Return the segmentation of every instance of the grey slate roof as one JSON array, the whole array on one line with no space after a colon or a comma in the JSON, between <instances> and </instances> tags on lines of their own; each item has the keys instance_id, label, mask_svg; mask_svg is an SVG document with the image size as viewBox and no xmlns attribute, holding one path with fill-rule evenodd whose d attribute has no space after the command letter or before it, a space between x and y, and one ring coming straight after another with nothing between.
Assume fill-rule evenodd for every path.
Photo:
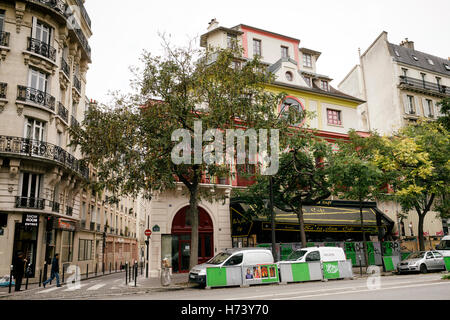
<instances>
[{"instance_id":1,"label":"grey slate roof","mask_svg":"<svg viewBox=\"0 0 450 320\"><path fill-rule=\"evenodd\" d=\"M388 43L389 52L394 60L398 62L406 64L426 70L444 75L450 78L450 70L446 69L444 64L448 65L450 69L450 62L449 60L415 50L398 45ZM429 58L433 61L434 65L431 65L428 61ZM413 55L417 57L418 61L414 60ZM395 51L399 53L398 57Z\"/></svg>"}]
</instances>

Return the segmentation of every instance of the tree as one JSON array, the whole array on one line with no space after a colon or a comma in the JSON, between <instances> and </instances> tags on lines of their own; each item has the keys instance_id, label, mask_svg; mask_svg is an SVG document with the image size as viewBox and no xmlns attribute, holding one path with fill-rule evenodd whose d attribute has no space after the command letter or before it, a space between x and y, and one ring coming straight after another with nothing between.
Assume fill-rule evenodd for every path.
<instances>
[{"instance_id":1,"label":"tree","mask_svg":"<svg viewBox=\"0 0 450 320\"><path fill-rule=\"evenodd\" d=\"M400 203L405 212L415 210L418 215L418 234L420 250L424 250L424 221L427 214L433 210L440 212L442 217L448 217L449 209L448 195L450 190L448 182L450 177L450 139L449 132L440 124L436 122L421 122L416 125L411 125L401 129L397 134L389 138L384 138L384 148L376 153L376 162L379 167L389 174L389 180L395 191L391 197Z\"/></svg>"},{"instance_id":2,"label":"tree","mask_svg":"<svg viewBox=\"0 0 450 320\"><path fill-rule=\"evenodd\" d=\"M303 206L308 205L314 205L327 198L331 195L330 190L330 186L327 177L329 166L328 166L331 153L331 148L329 144L313 134L315 133L309 129L298 128L289 141L289 152L284 153L281 157L280 164L280 170L273 177L258 176L256 183L249 187L245 190L238 193L238 195L242 201L252 204L250 211L251 216L257 216L264 212L267 217L271 212L266 207L268 191L270 187L270 179L272 178L272 183L274 207L287 212L293 212L298 216L300 237L303 248L307 245L303 212Z\"/></svg>"},{"instance_id":3,"label":"tree","mask_svg":"<svg viewBox=\"0 0 450 320\"><path fill-rule=\"evenodd\" d=\"M120 195L137 196L141 191L149 198L154 193L174 189L179 182L185 186L190 208L187 221L192 226L190 262L191 268L198 263L198 203L202 200L212 201L225 198L223 194L200 188L202 174L221 177L230 175L230 166L225 163L205 161L211 157L220 158L220 149L225 143L219 139L220 133L230 129L245 128L279 130L280 145L283 146L292 117L278 120L277 108L284 95L271 93L265 90L265 84L273 82L273 75L266 72L264 65L257 58L247 61L239 60L242 50L210 48L202 52L189 48L172 48L170 44L164 42L165 55L161 57L145 52L142 56L143 69L135 68L135 78L132 83L135 90L133 94L114 94L112 105L93 106L86 115L82 128L71 128L73 144L80 146L86 160L97 169L97 179L90 183L98 189L109 189L115 196ZM185 158L185 162L177 163L173 161L173 156ZM172 134L182 129L181 141ZM193 151L197 146L201 149L199 154Z\"/></svg>"},{"instance_id":4,"label":"tree","mask_svg":"<svg viewBox=\"0 0 450 320\"><path fill-rule=\"evenodd\" d=\"M359 202L360 214L360 219L363 241L365 259L368 267L368 256L362 208L364 201L375 200L382 191L385 183L383 171L378 168L374 161L375 151L381 144L381 139L379 135L375 133L371 133L368 137L362 137L357 134L355 130L349 131L349 140L339 142L339 149L332 158L330 169L330 181L333 186L333 193L341 198L351 200L355 200Z\"/></svg>"},{"instance_id":5,"label":"tree","mask_svg":"<svg viewBox=\"0 0 450 320\"><path fill-rule=\"evenodd\" d=\"M443 125L444 128L448 131L450 131L450 98L446 97L448 98L445 98L437 104L440 106L440 112L442 115L443 116L439 117L438 122Z\"/></svg>"}]
</instances>

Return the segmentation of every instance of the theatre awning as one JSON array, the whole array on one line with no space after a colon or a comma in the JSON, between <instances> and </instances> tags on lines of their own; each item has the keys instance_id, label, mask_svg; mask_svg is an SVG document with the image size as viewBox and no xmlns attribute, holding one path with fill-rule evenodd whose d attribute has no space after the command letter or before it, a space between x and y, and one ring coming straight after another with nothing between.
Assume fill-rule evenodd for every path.
<instances>
[{"instance_id":1,"label":"theatre awning","mask_svg":"<svg viewBox=\"0 0 450 320\"><path fill-rule=\"evenodd\" d=\"M313 206L304 206L303 210L304 214L305 228L305 232L361 232L361 224L359 203L352 201L323 201L319 205ZM267 230L271 228L269 219L263 215L252 216L248 213L253 211L250 204L243 203L238 201L231 201L232 228L233 236L239 236L250 233L254 223L260 223L262 230ZM376 207L376 203L372 202L365 202L363 206L363 219L365 230L372 232L377 232L378 227L384 228L384 232L390 232L394 224L394 222ZM286 212L274 207L275 214L276 230L283 231L298 230L298 218L296 214L292 212Z\"/></svg>"}]
</instances>

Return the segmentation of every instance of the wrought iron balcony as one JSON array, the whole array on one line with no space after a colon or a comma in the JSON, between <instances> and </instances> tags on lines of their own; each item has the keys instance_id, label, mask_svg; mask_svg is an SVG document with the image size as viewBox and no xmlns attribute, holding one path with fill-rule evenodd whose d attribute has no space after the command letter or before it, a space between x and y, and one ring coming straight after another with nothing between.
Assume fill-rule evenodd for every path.
<instances>
[{"instance_id":1,"label":"wrought iron balcony","mask_svg":"<svg viewBox=\"0 0 450 320\"><path fill-rule=\"evenodd\" d=\"M7 89L7 83L0 83L0 99L6 99Z\"/></svg>"},{"instance_id":2,"label":"wrought iron balcony","mask_svg":"<svg viewBox=\"0 0 450 320\"><path fill-rule=\"evenodd\" d=\"M55 201L50 201L50 205L52 209L52 212L59 213L60 211L60 203L54 202Z\"/></svg>"},{"instance_id":3,"label":"wrought iron balcony","mask_svg":"<svg viewBox=\"0 0 450 320\"><path fill-rule=\"evenodd\" d=\"M86 53L89 57L90 59L91 55L91 49L89 45L88 41L84 35L81 29L77 28L74 29L74 30L78 38L79 39L82 46Z\"/></svg>"},{"instance_id":4,"label":"wrought iron balcony","mask_svg":"<svg viewBox=\"0 0 450 320\"><path fill-rule=\"evenodd\" d=\"M91 20L86 10L82 1L80 0L76 0L77 3L80 8L81 14L90 28L91 28Z\"/></svg>"},{"instance_id":5,"label":"wrought iron balcony","mask_svg":"<svg viewBox=\"0 0 450 320\"><path fill-rule=\"evenodd\" d=\"M422 92L431 93L450 96L450 87L447 87L439 84L426 81L418 79L405 76L400 76L400 85L406 86L406 88L411 89L413 89Z\"/></svg>"},{"instance_id":6,"label":"wrought iron balcony","mask_svg":"<svg viewBox=\"0 0 450 320\"><path fill-rule=\"evenodd\" d=\"M95 231L95 222L90 222L90 229L91 231Z\"/></svg>"},{"instance_id":7,"label":"wrought iron balcony","mask_svg":"<svg viewBox=\"0 0 450 320\"><path fill-rule=\"evenodd\" d=\"M74 127L79 127L80 125L77 119L73 116L71 116L71 126Z\"/></svg>"},{"instance_id":8,"label":"wrought iron balcony","mask_svg":"<svg viewBox=\"0 0 450 320\"><path fill-rule=\"evenodd\" d=\"M26 197L16 196L16 200L15 207L18 208L31 209L44 210L45 206L45 200L43 199L30 197Z\"/></svg>"},{"instance_id":9,"label":"wrought iron balcony","mask_svg":"<svg viewBox=\"0 0 450 320\"><path fill-rule=\"evenodd\" d=\"M81 94L81 82L77 76L75 75L74 74L73 81L74 86Z\"/></svg>"},{"instance_id":10,"label":"wrought iron balcony","mask_svg":"<svg viewBox=\"0 0 450 320\"><path fill-rule=\"evenodd\" d=\"M68 78L70 78L70 68L68 64L63 57L61 60L61 69Z\"/></svg>"},{"instance_id":11,"label":"wrought iron balcony","mask_svg":"<svg viewBox=\"0 0 450 320\"><path fill-rule=\"evenodd\" d=\"M57 114L67 123L68 123L68 116L69 112L68 111L64 106L63 104L59 102L58 105L58 110Z\"/></svg>"},{"instance_id":12,"label":"wrought iron balcony","mask_svg":"<svg viewBox=\"0 0 450 320\"><path fill-rule=\"evenodd\" d=\"M9 45L10 33L6 32L0 32L0 46L9 47Z\"/></svg>"},{"instance_id":13,"label":"wrought iron balcony","mask_svg":"<svg viewBox=\"0 0 450 320\"><path fill-rule=\"evenodd\" d=\"M73 214L73 207L67 206L66 207L66 215L68 216L72 216Z\"/></svg>"},{"instance_id":14,"label":"wrought iron balcony","mask_svg":"<svg viewBox=\"0 0 450 320\"><path fill-rule=\"evenodd\" d=\"M63 15L65 15L67 6L62 0L33 0L33 2L37 2L42 4L54 10Z\"/></svg>"},{"instance_id":15,"label":"wrought iron balcony","mask_svg":"<svg viewBox=\"0 0 450 320\"><path fill-rule=\"evenodd\" d=\"M27 50L35 53L45 57L55 62L56 62L56 49L44 42L37 39L36 39L29 37L28 40L28 45Z\"/></svg>"},{"instance_id":16,"label":"wrought iron balcony","mask_svg":"<svg viewBox=\"0 0 450 320\"><path fill-rule=\"evenodd\" d=\"M78 173L88 180L89 177L89 169L84 164L69 153L60 147L46 142L24 138L5 136L0 136L0 153L6 153L15 154L37 158L41 158L54 161Z\"/></svg>"},{"instance_id":17,"label":"wrought iron balcony","mask_svg":"<svg viewBox=\"0 0 450 320\"><path fill-rule=\"evenodd\" d=\"M55 108L56 101L54 97L50 95L45 92L29 87L21 86L19 84L18 89L17 100L25 102L32 102L42 106L54 112Z\"/></svg>"}]
</instances>

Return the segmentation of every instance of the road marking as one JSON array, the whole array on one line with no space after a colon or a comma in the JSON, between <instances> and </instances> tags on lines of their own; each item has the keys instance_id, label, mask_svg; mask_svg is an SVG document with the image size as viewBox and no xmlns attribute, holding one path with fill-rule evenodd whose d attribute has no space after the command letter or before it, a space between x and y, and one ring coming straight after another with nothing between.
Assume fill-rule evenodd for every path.
<instances>
[{"instance_id":1,"label":"road marking","mask_svg":"<svg viewBox=\"0 0 450 320\"><path fill-rule=\"evenodd\" d=\"M39 294L41 293L45 293L54 291L58 289L60 289L63 287L56 287L55 285L55 287L43 290L38 292Z\"/></svg>"},{"instance_id":2,"label":"road marking","mask_svg":"<svg viewBox=\"0 0 450 320\"><path fill-rule=\"evenodd\" d=\"M296 294L306 293L323 292L329 291L344 290L355 290L358 288L367 288L366 284L362 286L343 287L339 287L324 289L315 290L303 291L305 290L297 291L292 291L288 292L278 293L263 295L244 297L239 297L227 299L225 300L230 300L253 299L264 298L269 297L280 296ZM401 282L383 283L382 281L381 285L390 285L408 284L412 283L409 281L407 282ZM432 279L424 280L419 280L422 282L428 282L433 281L440 280L440 278L436 278Z\"/></svg>"},{"instance_id":3,"label":"road marking","mask_svg":"<svg viewBox=\"0 0 450 320\"><path fill-rule=\"evenodd\" d=\"M73 287L69 287L68 289L62 291L65 291L63 292L72 291L79 290L83 287L87 285L87 283L83 283L85 284L73 285Z\"/></svg>"},{"instance_id":4,"label":"road marking","mask_svg":"<svg viewBox=\"0 0 450 320\"><path fill-rule=\"evenodd\" d=\"M341 294L355 293L368 292L378 292L383 290L400 289L418 287L428 286L439 285L445 284L450 285L450 282L438 282L440 283L423 284L419 284L407 286L402 286L383 288L378 289L374 290L369 289L361 290L350 292L341 292L327 293L312 295L300 296L302 295L295 297L287 298L273 299L276 300L290 300L300 298L306 298L323 296Z\"/></svg>"},{"instance_id":5,"label":"road marking","mask_svg":"<svg viewBox=\"0 0 450 320\"><path fill-rule=\"evenodd\" d=\"M98 284L93 286L87 289L89 291L97 290L105 286L107 284L105 283L100 283Z\"/></svg>"}]
</instances>

